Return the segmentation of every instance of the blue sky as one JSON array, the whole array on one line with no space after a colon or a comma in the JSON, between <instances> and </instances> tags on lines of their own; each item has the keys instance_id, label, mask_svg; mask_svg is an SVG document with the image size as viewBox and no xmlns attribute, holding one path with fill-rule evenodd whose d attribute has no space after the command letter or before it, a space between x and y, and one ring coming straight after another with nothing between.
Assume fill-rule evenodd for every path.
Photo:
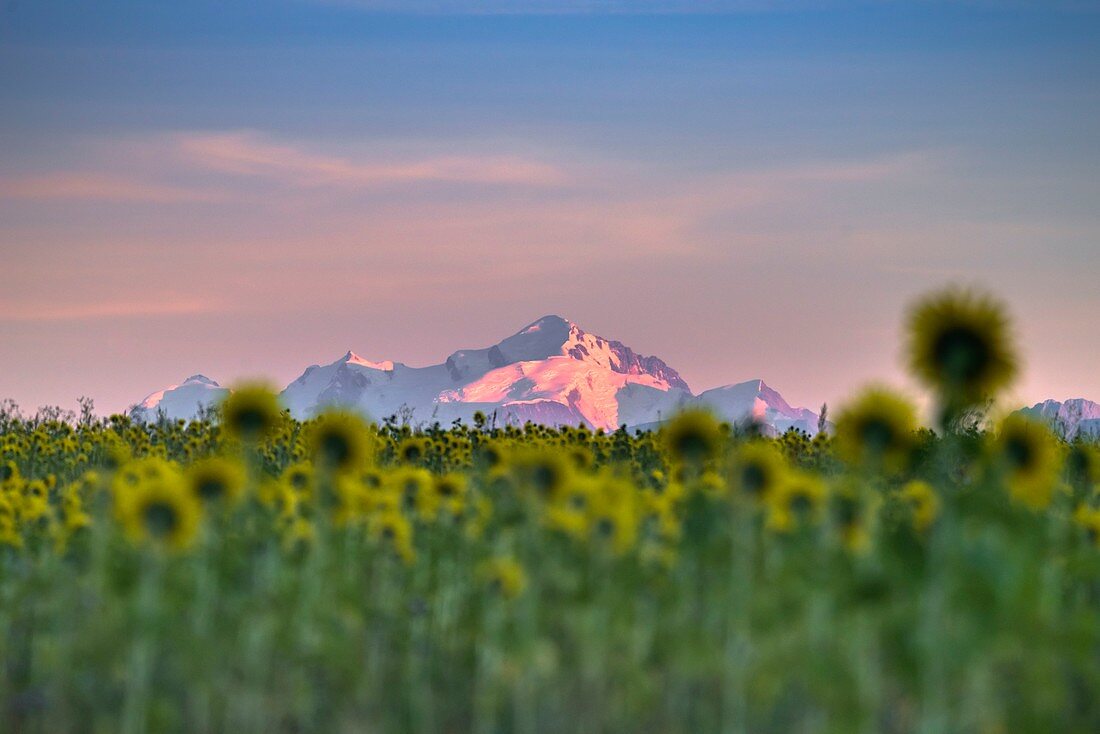
<instances>
[{"instance_id":1,"label":"blue sky","mask_svg":"<svg viewBox=\"0 0 1100 734\"><path fill-rule=\"evenodd\" d=\"M224 382L260 373L286 383L308 363L333 360L349 347L370 358L425 363L458 348L489 344L546 313L562 313L589 329L666 359L697 389L761 376L796 403L835 402L874 376L905 382L897 365L900 313L915 295L946 282L981 283L1006 298L1017 317L1028 369L1013 399L1100 397L1097 276L1100 272L1100 54L1096 3L792 2L633 3L467 2L38 2L0 0L0 264L12 279L0 298L0 393L28 404L72 403L83 392L113 411L198 370Z\"/></svg>"}]
</instances>

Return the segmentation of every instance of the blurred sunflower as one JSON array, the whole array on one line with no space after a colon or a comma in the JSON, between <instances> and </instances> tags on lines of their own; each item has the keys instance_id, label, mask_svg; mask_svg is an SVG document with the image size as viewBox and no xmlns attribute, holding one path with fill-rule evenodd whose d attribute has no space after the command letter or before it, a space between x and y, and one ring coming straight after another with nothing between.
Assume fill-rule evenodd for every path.
<instances>
[{"instance_id":1,"label":"blurred sunflower","mask_svg":"<svg viewBox=\"0 0 1100 734\"><path fill-rule=\"evenodd\" d=\"M241 500L245 489L245 469L237 462L226 458L214 457L197 462L187 469L185 476L189 488L193 495L205 504L218 503L232 506Z\"/></svg>"},{"instance_id":2,"label":"blurred sunflower","mask_svg":"<svg viewBox=\"0 0 1100 734\"><path fill-rule=\"evenodd\" d=\"M412 465L416 465L423 461L427 453L428 443L424 438L414 436L406 438L398 445L397 452L398 459L403 463Z\"/></svg>"},{"instance_id":3,"label":"blurred sunflower","mask_svg":"<svg viewBox=\"0 0 1100 734\"><path fill-rule=\"evenodd\" d=\"M554 502L569 484L573 475L572 464L562 453L542 448L532 448L511 453L498 469L508 476L520 492L529 493L538 498L548 502Z\"/></svg>"},{"instance_id":4,"label":"blurred sunflower","mask_svg":"<svg viewBox=\"0 0 1100 734\"><path fill-rule=\"evenodd\" d=\"M752 441L742 445L736 452L732 466L730 486L735 492L756 502L765 502L774 491L783 483L787 470L786 463L782 455L769 443L761 441Z\"/></svg>"},{"instance_id":5,"label":"blurred sunflower","mask_svg":"<svg viewBox=\"0 0 1100 734\"><path fill-rule=\"evenodd\" d=\"M507 599L515 599L526 589L527 579L523 568L515 559L508 557L497 557L483 563L479 569L479 574L492 591Z\"/></svg>"},{"instance_id":6,"label":"blurred sunflower","mask_svg":"<svg viewBox=\"0 0 1100 734\"><path fill-rule=\"evenodd\" d=\"M247 384L231 392L221 406L222 424L230 435L247 443L256 443L271 435L277 430L281 417L281 411L275 392L265 385L257 384Z\"/></svg>"},{"instance_id":7,"label":"blurred sunflower","mask_svg":"<svg viewBox=\"0 0 1100 734\"><path fill-rule=\"evenodd\" d=\"M433 485L433 491L442 510L448 513L453 517L459 517L465 509L465 501L468 485L466 476L459 473L449 473L434 478Z\"/></svg>"},{"instance_id":8,"label":"blurred sunflower","mask_svg":"<svg viewBox=\"0 0 1100 734\"><path fill-rule=\"evenodd\" d=\"M385 511L371 516L368 520L368 532L373 539L379 542L386 543L405 563L410 563L416 558L412 545L412 528L407 518L397 511Z\"/></svg>"},{"instance_id":9,"label":"blurred sunflower","mask_svg":"<svg viewBox=\"0 0 1100 734\"><path fill-rule=\"evenodd\" d=\"M905 484L899 491L899 496L910 511L914 529L919 533L925 532L935 520L939 513L940 503L939 497L932 486L926 482L919 480L914 480Z\"/></svg>"},{"instance_id":10,"label":"blurred sunflower","mask_svg":"<svg viewBox=\"0 0 1100 734\"><path fill-rule=\"evenodd\" d=\"M188 489L178 476L168 476L142 482L125 493L116 504L116 510L120 524L130 538L136 542L149 542L175 550L184 549L192 543L198 532L201 516L201 506L199 501Z\"/></svg>"},{"instance_id":11,"label":"blurred sunflower","mask_svg":"<svg viewBox=\"0 0 1100 734\"><path fill-rule=\"evenodd\" d=\"M1045 423L1018 414L1012 414L1001 423L992 447L994 462L1001 471L1009 493L1015 499L1036 510L1046 507L1050 502L1061 472L1061 452L1056 440Z\"/></svg>"},{"instance_id":12,"label":"blurred sunflower","mask_svg":"<svg viewBox=\"0 0 1100 734\"><path fill-rule=\"evenodd\" d=\"M969 405L985 400L1012 381L1017 371L1017 360L1004 307L990 296L981 292L953 287L931 295L917 303L909 314L907 351L909 364L914 374L925 383L938 391L951 404Z\"/></svg>"},{"instance_id":13,"label":"blurred sunflower","mask_svg":"<svg viewBox=\"0 0 1100 734\"><path fill-rule=\"evenodd\" d=\"M356 414L340 411L326 412L309 424L306 430L309 449L316 465L330 471L341 472L362 466L371 456L371 437L367 424Z\"/></svg>"},{"instance_id":14,"label":"blurred sunflower","mask_svg":"<svg viewBox=\"0 0 1100 734\"><path fill-rule=\"evenodd\" d=\"M916 411L906 399L887 389L879 387L870 387L861 392L854 401L839 412L836 422L836 445L841 457L850 463L895 471L900 471L908 462L915 438L916 423Z\"/></svg>"},{"instance_id":15,"label":"blurred sunflower","mask_svg":"<svg viewBox=\"0 0 1100 734\"><path fill-rule=\"evenodd\" d=\"M1072 486L1085 494L1089 492L1100 484L1100 446L1078 441L1071 446L1066 457L1066 469L1067 479Z\"/></svg>"},{"instance_id":16,"label":"blurred sunflower","mask_svg":"<svg viewBox=\"0 0 1100 734\"><path fill-rule=\"evenodd\" d=\"M1100 509L1089 507L1085 505L1080 505L1074 513L1073 518L1074 522L1085 531L1085 533L1090 542L1100 548Z\"/></svg>"},{"instance_id":17,"label":"blurred sunflower","mask_svg":"<svg viewBox=\"0 0 1100 734\"><path fill-rule=\"evenodd\" d=\"M871 547L872 530L881 500L878 494L868 492L864 486L851 479L847 479L834 486L830 494L830 517L839 537L842 546L851 553L860 555L868 552Z\"/></svg>"},{"instance_id":18,"label":"blurred sunflower","mask_svg":"<svg viewBox=\"0 0 1100 734\"><path fill-rule=\"evenodd\" d=\"M606 542L614 553L622 555L634 546L637 536L639 518L634 488L630 482L619 477L605 476L597 484L588 506L588 526L593 537L599 542Z\"/></svg>"},{"instance_id":19,"label":"blurred sunflower","mask_svg":"<svg viewBox=\"0 0 1100 734\"><path fill-rule=\"evenodd\" d=\"M282 474L281 481L297 495L307 499L313 496L315 488L315 479L312 464L308 462L298 462L286 468Z\"/></svg>"},{"instance_id":20,"label":"blurred sunflower","mask_svg":"<svg viewBox=\"0 0 1100 734\"><path fill-rule=\"evenodd\" d=\"M782 533L788 533L798 528L818 523L822 518L828 494L824 481L807 472L793 471L787 473L784 479L770 495L767 501L768 512L766 525L769 529Z\"/></svg>"},{"instance_id":21,"label":"blurred sunflower","mask_svg":"<svg viewBox=\"0 0 1100 734\"><path fill-rule=\"evenodd\" d=\"M707 411L697 410L688 410L680 413L661 429L661 437L668 452L674 461L695 467L699 467L715 458L720 451L722 440L721 426L715 417Z\"/></svg>"}]
</instances>

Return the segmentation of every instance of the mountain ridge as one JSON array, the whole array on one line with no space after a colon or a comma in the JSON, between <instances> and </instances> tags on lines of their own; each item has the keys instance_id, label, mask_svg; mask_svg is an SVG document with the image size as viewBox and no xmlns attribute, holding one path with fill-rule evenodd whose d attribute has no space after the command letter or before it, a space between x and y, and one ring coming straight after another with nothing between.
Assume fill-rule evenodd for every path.
<instances>
[{"instance_id":1,"label":"mountain ridge","mask_svg":"<svg viewBox=\"0 0 1100 734\"><path fill-rule=\"evenodd\" d=\"M350 349L334 362L310 365L280 393L280 401L297 418L307 418L331 406L356 410L376 420L410 411L417 420L445 423L471 420L475 412L495 413L501 422L585 425L608 430L653 424L687 406L706 407L730 422L754 421L772 433L794 428L813 434L817 429L817 414L807 408L793 408L761 379L721 386L695 395L679 373L659 357L640 354L619 341L592 334L566 318L553 314L542 317L487 348L455 350L441 363L416 368L394 360L368 360ZM208 407L229 392L201 374L174 386L152 393L130 411L135 420L154 420L160 412L170 419L194 417L200 405Z\"/></svg>"}]
</instances>

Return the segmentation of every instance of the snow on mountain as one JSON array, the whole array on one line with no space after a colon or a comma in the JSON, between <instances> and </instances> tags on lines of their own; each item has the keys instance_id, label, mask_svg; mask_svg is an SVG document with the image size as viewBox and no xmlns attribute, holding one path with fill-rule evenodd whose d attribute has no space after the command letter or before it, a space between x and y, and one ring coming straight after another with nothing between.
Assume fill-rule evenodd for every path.
<instances>
[{"instance_id":1,"label":"snow on mountain","mask_svg":"<svg viewBox=\"0 0 1100 734\"><path fill-rule=\"evenodd\" d=\"M368 360L350 351L332 363L310 366L280 394L281 401L297 419L308 418L331 406L357 410L375 420L411 413L413 423L470 421L477 410L496 417L497 424L533 422L554 425L582 425L609 430L655 424L688 405L703 405L730 422L753 420L778 433L792 427L816 433L817 413L789 406L778 393L759 380L718 388L695 396L677 372L657 357L640 355L621 343L588 333L572 322L553 314L533 322L515 334L487 348L458 350L440 364L414 368L399 362ZM149 397L140 409L152 419L157 408L166 405L171 417L189 417L199 401L208 404L227 392L208 380L219 392L215 398L185 383ZM210 399L204 402L194 399L198 394Z\"/></svg>"},{"instance_id":2,"label":"snow on mountain","mask_svg":"<svg viewBox=\"0 0 1100 734\"><path fill-rule=\"evenodd\" d=\"M155 421L161 416L171 420L181 419L190 420L198 414L200 408L212 408L228 394L228 390L219 386L217 382L200 374L189 377L181 383L150 394L130 411L131 418L138 421L147 422Z\"/></svg>"},{"instance_id":3,"label":"snow on mountain","mask_svg":"<svg viewBox=\"0 0 1100 734\"><path fill-rule=\"evenodd\" d=\"M1023 408L1018 412L1047 422L1060 435L1068 440L1072 440L1079 436L1100 437L1100 404L1080 397L1063 401L1047 400L1028 408Z\"/></svg>"},{"instance_id":4,"label":"snow on mountain","mask_svg":"<svg viewBox=\"0 0 1100 734\"><path fill-rule=\"evenodd\" d=\"M704 391L693 400L694 404L708 408L723 419L736 424L754 423L781 434L792 427L812 435L818 433L818 414L806 408L792 408L781 395L761 380L757 379Z\"/></svg>"},{"instance_id":5,"label":"snow on mountain","mask_svg":"<svg viewBox=\"0 0 1100 734\"><path fill-rule=\"evenodd\" d=\"M449 422L456 419L469 420L475 412L497 413L498 422L536 422L592 426L613 429L625 420L648 417L645 405L669 404L669 408L691 395L686 383L674 370L658 358L639 355L625 345L586 333L575 324L558 316L546 316L491 347L456 351L442 364L419 368L391 362L370 362L350 353L328 365L311 367L283 391L282 399L295 417L307 417L332 404L356 408L378 419L412 408L414 420Z\"/></svg>"}]
</instances>

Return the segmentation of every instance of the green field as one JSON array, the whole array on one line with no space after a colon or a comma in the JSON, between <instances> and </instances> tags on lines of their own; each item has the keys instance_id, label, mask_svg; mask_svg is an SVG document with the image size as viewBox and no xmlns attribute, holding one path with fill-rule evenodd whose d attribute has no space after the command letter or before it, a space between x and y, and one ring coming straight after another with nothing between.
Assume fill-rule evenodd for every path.
<instances>
[{"instance_id":1,"label":"green field","mask_svg":"<svg viewBox=\"0 0 1100 734\"><path fill-rule=\"evenodd\" d=\"M581 428L450 426L373 425L336 411L302 424L279 411L274 394L255 386L238 390L209 420L141 426L123 418L25 418L7 409L0 423L0 732L1100 732L1100 453L1095 445L1060 441L1044 426L1015 415L992 421L988 403L1015 373L1014 347L997 304L972 293L949 291L929 297L910 314L907 355L938 408L934 430L918 428L915 408L889 389L869 388L835 412L836 431L812 439L796 432L770 439L697 413L681 414L655 433L594 432Z\"/></svg>"}]
</instances>

